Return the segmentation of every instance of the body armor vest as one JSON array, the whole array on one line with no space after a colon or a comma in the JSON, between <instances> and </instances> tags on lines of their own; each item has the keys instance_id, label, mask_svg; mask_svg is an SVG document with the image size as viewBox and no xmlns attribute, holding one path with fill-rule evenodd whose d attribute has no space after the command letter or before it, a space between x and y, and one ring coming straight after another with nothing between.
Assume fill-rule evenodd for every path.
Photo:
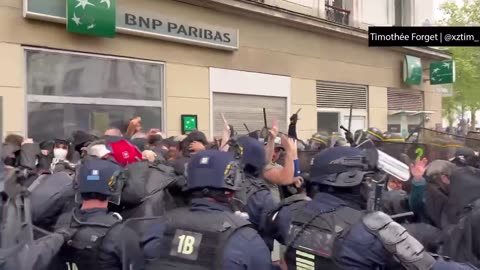
<instances>
[{"instance_id":1,"label":"body armor vest","mask_svg":"<svg viewBox=\"0 0 480 270\"><path fill-rule=\"evenodd\" d=\"M102 243L104 238L115 225L121 223L121 221L113 212L106 215L96 216L88 221L81 221L76 215L75 210L71 217L70 228L79 228L77 232L64 248L61 251L60 256L66 265L63 269L72 270L112 269L116 269L119 267L113 267L120 265L118 261L106 261L104 257L100 257Z\"/></svg>"},{"instance_id":2,"label":"body armor vest","mask_svg":"<svg viewBox=\"0 0 480 270\"><path fill-rule=\"evenodd\" d=\"M289 270L313 269L317 270L324 269L338 269L334 261L335 245L335 240L346 235L352 225L361 221L363 213L348 207L343 207L318 213L307 212L305 209L306 201L293 204L289 207L292 214L292 221L287 241L287 249L285 257Z\"/></svg>"},{"instance_id":3,"label":"body armor vest","mask_svg":"<svg viewBox=\"0 0 480 270\"><path fill-rule=\"evenodd\" d=\"M147 266L147 270L165 269L214 270L222 270L223 259L223 253L231 235L235 233L247 233L251 230L242 230L242 228L250 227L250 223L244 219L227 212L193 212L186 208L180 208L166 214L167 224L164 234L162 246L166 248L158 259Z\"/></svg>"},{"instance_id":4,"label":"body armor vest","mask_svg":"<svg viewBox=\"0 0 480 270\"><path fill-rule=\"evenodd\" d=\"M241 211L246 212L246 207L248 200L252 195L261 190L269 190L269 186L265 183L263 179L259 178L249 175L245 175L245 179L240 190L235 192L235 204L236 208Z\"/></svg>"}]
</instances>

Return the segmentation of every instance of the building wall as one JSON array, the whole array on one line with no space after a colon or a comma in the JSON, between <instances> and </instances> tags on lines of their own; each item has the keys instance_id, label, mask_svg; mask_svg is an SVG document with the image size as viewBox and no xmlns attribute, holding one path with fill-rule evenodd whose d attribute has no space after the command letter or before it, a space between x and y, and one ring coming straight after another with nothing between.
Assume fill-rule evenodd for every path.
<instances>
[{"instance_id":1,"label":"building wall","mask_svg":"<svg viewBox=\"0 0 480 270\"><path fill-rule=\"evenodd\" d=\"M5 112L20 111L14 115L4 116L4 132L25 132L25 115L24 62L21 45L37 46L59 49L137 58L166 62L166 87L167 133L174 135L180 131L180 122L179 115L183 113L198 113L200 129L209 133L210 124L208 86L208 68L212 67L287 76L292 77L292 112L302 106L301 119L299 123L300 133L306 136L316 130L316 117L314 91L314 80L321 80L360 84L383 88L390 87L399 88L403 87L401 80L403 54L386 48L369 48L365 41L353 41L337 37L280 25L273 22L261 21L244 16L223 13L213 10L169 0L160 1L150 0L118 0L117 4L123 8L153 14L158 13L189 22L194 22L239 29L240 37L240 50L233 52L229 52L159 40L123 35L119 35L114 39L90 37L72 34L67 32L64 25L26 19L22 18L22 0L17 0L0 1L0 15L2 19L0 26L0 38L2 61L0 66L4 72L0 77L0 94L5 97L4 103ZM386 121L387 115L379 116L384 112L379 105L371 108L379 118L373 122ZM299 94L305 92L306 96Z\"/></svg>"},{"instance_id":2,"label":"building wall","mask_svg":"<svg viewBox=\"0 0 480 270\"><path fill-rule=\"evenodd\" d=\"M414 7L413 14L414 22L414 26L423 26L427 19L432 25L435 23L434 12L435 9L434 0L424 0L418 1L414 1Z\"/></svg>"},{"instance_id":3,"label":"building wall","mask_svg":"<svg viewBox=\"0 0 480 270\"><path fill-rule=\"evenodd\" d=\"M198 123L198 128L207 134L210 134L210 117L209 119L210 105L209 72L207 67L188 66L179 64L167 63L166 70L166 110L168 113L166 114L167 134L181 134L181 127L180 116L183 114L196 114L199 116Z\"/></svg>"},{"instance_id":4,"label":"building wall","mask_svg":"<svg viewBox=\"0 0 480 270\"><path fill-rule=\"evenodd\" d=\"M21 46L17 44L10 44L2 42L0 45L0 67L0 94L3 98L3 112L0 112L0 117L2 117L4 126L3 130L5 134L23 134L25 125L26 114L25 102L24 79L24 55Z\"/></svg>"},{"instance_id":5,"label":"building wall","mask_svg":"<svg viewBox=\"0 0 480 270\"><path fill-rule=\"evenodd\" d=\"M388 114L387 91L387 87L369 86L369 108L368 112L369 116L369 126L376 127L382 130L386 130L388 125L388 120L386 116Z\"/></svg>"},{"instance_id":6,"label":"building wall","mask_svg":"<svg viewBox=\"0 0 480 270\"><path fill-rule=\"evenodd\" d=\"M317 119L316 96L316 81L303 79L293 78L291 84L292 113L294 113L301 109L299 116L300 120L297 124L297 136L302 139L306 139L311 137L317 130Z\"/></svg>"},{"instance_id":7,"label":"building wall","mask_svg":"<svg viewBox=\"0 0 480 270\"><path fill-rule=\"evenodd\" d=\"M442 95L434 92L434 87L427 85L425 88L424 96L425 104L425 110L433 112L430 116L429 114L430 119L429 121L425 123L425 126L433 129L437 123L442 123Z\"/></svg>"}]
</instances>

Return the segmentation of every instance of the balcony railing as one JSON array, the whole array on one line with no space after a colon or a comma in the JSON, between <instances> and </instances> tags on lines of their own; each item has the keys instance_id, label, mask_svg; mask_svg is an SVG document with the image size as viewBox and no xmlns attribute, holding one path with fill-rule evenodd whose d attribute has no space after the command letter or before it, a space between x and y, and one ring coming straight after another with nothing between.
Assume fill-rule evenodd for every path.
<instances>
[{"instance_id":1,"label":"balcony railing","mask_svg":"<svg viewBox=\"0 0 480 270\"><path fill-rule=\"evenodd\" d=\"M336 23L345 25L349 25L349 19L351 11L329 5L325 4L325 9L326 19L328 20Z\"/></svg>"}]
</instances>

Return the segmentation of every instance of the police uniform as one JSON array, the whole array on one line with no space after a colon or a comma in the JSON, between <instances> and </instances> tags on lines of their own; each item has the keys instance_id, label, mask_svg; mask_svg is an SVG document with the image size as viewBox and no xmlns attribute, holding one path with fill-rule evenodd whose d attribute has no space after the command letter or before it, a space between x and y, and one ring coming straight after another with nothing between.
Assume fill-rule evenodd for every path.
<instances>
[{"instance_id":1,"label":"police uniform","mask_svg":"<svg viewBox=\"0 0 480 270\"><path fill-rule=\"evenodd\" d=\"M146 236L143 244L145 257L147 261L147 269L190 269L194 270L213 269L272 269L270 253L262 239L246 219L234 214L230 204L210 198L208 194L209 190L223 190L236 191L234 180L232 176L236 174L232 169L234 162L233 156L229 153L210 150L199 152L192 158L187 169L187 190L191 192L206 192L206 197L198 196L192 199L191 206L187 208L182 208L171 211L154 223Z\"/></svg>"},{"instance_id":2,"label":"police uniform","mask_svg":"<svg viewBox=\"0 0 480 270\"><path fill-rule=\"evenodd\" d=\"M406 269L447 269L476 269L469 266L446 261L436 258L424 251L423 246L400 225L392 220L389 216L381 212L367 213L361 210L367 198L361 202L361 187L364 178L369 172L362 170L360 162L355 164L352 160L361 161L362 152L356 148L337 147L325 150L316 156L312 167L311 180L322 186L324 190L330 191L334 193L321 192L316 194L311 201L300 198L289 198L276 210L272 212L270 225L273 229L272 233L278 241L287 246L285 258L289 270L298 269L379 269L385 267L397 267L402 266ZM346 192L356 190L358 194ZM345 158L349 159L347 163Z\"/></svg>"},{"instance_id":3,"label":"police uniform","mask_svg":"<svg viewBox=\"0 0 480 270\"><path fill-rule=\"evenodd\" d=\"M109 213L107 208L82 209L76 208L71 213L61 216L57 224L60 227L66 226L79 229L68 243L62 249L59 255L63 261L65 269L70 269L87 270L94 269L103 270L140 269L144 269L144 262L136 233L127 227L121 226L122 220L121 216L115 213ZM108 196L112 196L115 192L114 188L116 179L116 175L120 167L111 161L103 160L96 160L92 159L84 162L79 169L77 177L78 185L78 192L82 194L91 193L95 193Z\"/></svg>"},{"instance_id":4,"label":"police uniform","mask_svg":"<svg viewBox=\"0 0 480 270\"><path fill-rule=\"evenodd\" d=\"M266 184L265 180L261 178L266 162L266 154L262 143L254 138L245 136L238 138L235 148L235 157L240 160L244 171L245 180L235 195L237 200L243 202L245 206L245 212L248 214L249 220L264 239L270 250L273 250L273 239L267 234L263 232L266 230L264 221L268 213L275 209L278 204L271 192L270 187Z\"/></svg>"}]
</instances>

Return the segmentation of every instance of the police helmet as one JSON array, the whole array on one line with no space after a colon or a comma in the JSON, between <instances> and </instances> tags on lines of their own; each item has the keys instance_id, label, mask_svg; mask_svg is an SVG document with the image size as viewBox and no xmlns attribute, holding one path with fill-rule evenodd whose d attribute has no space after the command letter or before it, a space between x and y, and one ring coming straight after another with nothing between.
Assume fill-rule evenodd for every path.
<instances>
[{"instance_id":1,"label":"police helmet","mask_svg":"<svg viewBox=\"0 0 480 270\"><path fill-rule=\"evenodd\" d=\"M321 152L314 157L310 173L310 181L320 184L338 187L353 187L361 184L365 175L371 173L369 170L369 166L364 152L357 148L340 146L338 147L329 148Z\"/></svg>"},{"instance_id":2,"label":"police helmet","mask_svg":"<svg viewBox=\"0 0 480 270\"><path fill-rule=\"evenodd\" d=\"M313 150L321 150L329 146L329 136L327 133L323 132L318 132L314 134L313 134L309 141L310 148Z\"/></svg>"},{"instance_id":3,"label":"police helmet","mask_svg":"<svg viewBox=\"0 0 480 270\"><path fill-rule=\"evenodd\" d=\"M382 141L384 140L383 133L380 129L373 127L369 127L367 131L367 139L369 139L373 141Z\"/></svg>"},{"instance_id":4,"label":"police helmet","mask_svg":"<svg viewBox=\"0 0 480 270\"><path fill-rule=\"evenodd\" d=\"M330 137L330 147L345 146L347 146L347 142L343 136L341 134L334 132Z\"/></svg>"},{"instance_id":5,"label":"police helmet","mask_svg":"<svg viewBox=\"0 0 480 270\"><path fill-rule=\"evenodd\" d=\"M405 138L399 133L387 133L389 134L385 134L384 139L385 142L405 142Z\"/></svg>"},{"instance_id":6,"label":"police helmet","mask_svg":"<svg viewBox=\"0 0 480 270\"><path fill-rule=\"evenodd\" d=\"M218 189L222 189L234 191L238 190L238 174L240 170L237 165L232 154L227 152L223 152L215 150L206 150L200 152L191 158L187 166L187 189L188 191L205 188Z\"/></svg>"},{"instance_id":7,"label":"police helmet","mask_svg":"<svg viewBox=\"0 0 480 270\"><path fill-rule=\"evenodd\" d=\"M250 137L246 136L238 137L236 150L237 152L237 156L242 162L243 166L247 167L248 166L256 170L257 174L261 172L266 164L266 156L264 146L261 142Z\"/></svg>"},{"instance_id":8,"label":"police helmet","mask_svg":"<svg viewBox=\"0 0 480 270\"><path fill-rule=\"evenodd\" d=\"M113 195L116 189L117 178L121 170L121 167L112 161L96 159L88 159L83 162L78 169L76 178L78 182L78 193L96 193L105 195L109 196Z\"/></svg>"},{"instance_id":9,"label":"police helmet","mask_svg":"<svg viewBox=\"0 0 480 270\"><path fill-rule=\"evenodd\" d=\"M354 131L354 138L353 138L356 145L357 143L357 145L362 143L366 138L366 131L365 131L361 129Z\"/></svg>"},{"instance_id":10,"label":"police helmet","mask_svg":"<svg viewBox=\"0 0 480 270\"><path fill-rule=\"evenodd\" d=\"M478 157L474 150L470 148L466 147L461 147L456 149L455 153L453 158L449 159L449 161L450 161L458 166L475 166L477 162L478 158Z\"/></svg>"}]
</instances>

